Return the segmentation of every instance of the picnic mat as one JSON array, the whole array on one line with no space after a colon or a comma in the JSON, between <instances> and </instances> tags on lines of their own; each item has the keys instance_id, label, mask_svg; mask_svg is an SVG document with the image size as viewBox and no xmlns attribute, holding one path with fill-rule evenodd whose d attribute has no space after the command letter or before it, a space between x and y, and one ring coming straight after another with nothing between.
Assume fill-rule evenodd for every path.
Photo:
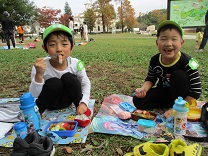
<instances>
[{"instance_id":1,"label":"picnic mat","mask_svg":"<svg viewBox=\"0 0 208 156\"><path fill-rule=\"evenodd\" d=\"M83 46L87 44L87 42L75 42L75 46L79 46L79 45Z\"/></svg>"},{"instance_id":2,"label":"picnic mat","mask_svg":"<svg viewBox=\"0 0 208 156\"><path fill-rule=\"evenodd\" d=\"M93 132L111 134L129 136L145 141L160 142L170 142L172 139L177 138L175 137L172 130L165 127L165 120L166 120L163 115L166 110L164 109L155 109L150 112L153 112L157 114L155 132L152 134L150 134L138 131L138 127L137 122L131 119L127 120L122 120L118 118L116 113L115 112L118 107L119 107L118 104L122 102L127 102L133 105L132 101L132 97L124 95L116 94L114 94L110 96L105 98L98 113L93 119L90 127L90 131ZM202 123L200 122L188 122L187 125L186 135L194 137L205 137L208 135L207 134ZM201 143L199 143L207 147L208 143L202 142ZM204 104L204 102L199 102L200 105Z\"/></svg>"},{"instance_id":3,"label":"picnic mat","mask_svg":"<svg viewBox=\"0 0 208 156\"><path fill-rule=\"evenodd\" d=\"M0 46L0 50L7 50L8 48L8 46ZM19 45L14 47L18 49L23 49L23 46ZM13 49L13 46L9 47L12 49Z\"/></svg>"},{"instance_id":4,"label":"picnic mat","mask_svg":"<svg viewBox=\"0 0 208 156\"><path fill-rule=\"evenodd\" d=\"M74 118L76 114L74 105L64 109L50 111L46 110L44 113L44 117L43 118L40 122L41 126L41 131L39 131L39 134L43 136L45 135L44 130L47 125L50 121L57 120L63 121L64 120L74 120ZM78 126L77 131L73 137L61 137L53 144L60 144L79 143L85 143L88 133L88 129L90 125L90 124L84 128ZM5 147L13 147L13 143L15 138L16 138L16 135L13 129L4 137L5 138L0 139L0 146ZM7 98L5 99L0 99L0 105L3 103L17 101L20 99L18 98ZM92 117L93 111L95 100L93 99L91 99L88 106L92 113L91 114Z\"/></svg>"}]
</instances>

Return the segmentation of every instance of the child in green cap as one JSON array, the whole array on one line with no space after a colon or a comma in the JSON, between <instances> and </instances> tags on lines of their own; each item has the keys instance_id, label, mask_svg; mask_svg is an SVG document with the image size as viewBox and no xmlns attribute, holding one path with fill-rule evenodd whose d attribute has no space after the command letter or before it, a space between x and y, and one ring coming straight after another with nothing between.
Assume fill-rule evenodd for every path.
<instances>
[{"instance_id":1,"label":"child in green cap","mask_svg":"<svg viewBox=\"0 0 208 156\"><path fill-rule=\"evenodd\" d=\"M36 103L39 108L39 112L42 114L46 109L52 110L59 109L67 107L73 103L76 107L76 114L83 114L89 112L88 105L90 98L90 94L91 84L86 72L83 62L77 59L70 56L74 45L71 30L67 27L60 24L54 24L45 29L43 33L43 43L42 48L47 52L49 56L44 58L37 58L32 68L31 77L32 80L29 89L30 93L36 98Z\"/></svg>"},{"instance_id":2,"label":"child in green cap","mask_svg":"<svg viewBox=\"0 0 208 156\"><path fill-rule=\"evenodd\" d=\"M184 43L183 36L184 33L182 28L174 21L167 20L160 24L157 31L157 35L156 44L158 48L159 53L153 56L150 61L148 73L145 80L144 84L140 87L136 89L135 94L133 98L133 103L138 109L142 109L147 110L157 108L172 108L175 100L180 96L188 102L199 98L202 91L200 77L200 75L197 69L198 65L196 60L195 60L190 56L180 51ZM167 118L171 113L171 109L164 113Z\"/></svg>"}]
</instances>

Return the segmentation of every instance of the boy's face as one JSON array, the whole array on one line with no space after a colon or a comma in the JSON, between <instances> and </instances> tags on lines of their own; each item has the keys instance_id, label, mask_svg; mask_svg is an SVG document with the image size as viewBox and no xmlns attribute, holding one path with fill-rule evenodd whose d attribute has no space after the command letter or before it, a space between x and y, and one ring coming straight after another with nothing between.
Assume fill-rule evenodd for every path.
<instances>
[{"instance_id":1,"label":"boy's face","mask_svg":"<svg viewBox=\"0 0 208 156\"><path fill-rule=\"evenodd\" d=\"M157 46L159 51L162 55L162 60L168 63L169 62L175 61L175 58L176 60L178 56L178 52L179 52L181 48L184 43L184 41L181 36L179 32L175 29L173 27L170 31L170 29L164 30L166 31L161 31L159 36L156 41Z\"/></svg>"},{"instance_id":2,"label":"boy's face","mask_svg":"<svg viewBox=\"0 0 208 156\"><path fill-rule=\"evenodd\" d=\"M49 56L53 56L57 54L61 54L63 56L63 60L67 59L66 58L70 56L72 48L73 48L73 44L72 46L69 40L66 36L62 35L57 35L59 36L52 34L49 38L47 44L46 43L47 49L47 53L48 51Z\"/></svg>"}]
</instances>

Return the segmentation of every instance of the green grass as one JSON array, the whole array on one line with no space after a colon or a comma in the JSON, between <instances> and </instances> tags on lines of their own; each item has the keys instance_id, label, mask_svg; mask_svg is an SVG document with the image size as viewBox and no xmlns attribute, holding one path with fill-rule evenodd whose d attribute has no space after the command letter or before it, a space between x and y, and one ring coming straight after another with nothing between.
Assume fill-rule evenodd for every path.
<instances>
[{"instance_id":1,"label":"green grass","mask_svg":"<svg viewBox=\"0 0 208 156\"><path fill-rule=\"evenodd\" d=\"M137 87L141 86L146 75L150 57L158 52L155 42L156 37L134 34L101 34L99 35L90 35L89 37L93 38L96 42L90 42L84 46L78 46L73 49L72 56L82 60L85 62L85 66L92 85L91 98L96 100L95 109L95 114L97 113L104 98L113 94L120 94L131 95ZM37 42L37 49L21 50L1 50L0 53L0 98L18 97L23 93L28 91L30 81L30 74L32 65L37 57L42 57L48 55L41 49L41 42ZM87 140L85 144L75 144L65 145L68 147L72 147L73 151L72 155L87 155L112 156L131 151L135 145L140 144L142 141L129 137L113 135L93 133L88 135ZM195 40L185 40L185 44L181 50L189 54L198 60L200 65L199 69L203 88L203 93L199 100L203 100L208 101L208 67L207 63L208 57L208 51L206 46L204 53L195 53ZM56 154L62 156L66 154L63 149L66 146L56 146L57 151ZM33 42L31 40L27 40L25 44ZM85 152L81 153L84 148Z\"/></svg>"}]
</instances>

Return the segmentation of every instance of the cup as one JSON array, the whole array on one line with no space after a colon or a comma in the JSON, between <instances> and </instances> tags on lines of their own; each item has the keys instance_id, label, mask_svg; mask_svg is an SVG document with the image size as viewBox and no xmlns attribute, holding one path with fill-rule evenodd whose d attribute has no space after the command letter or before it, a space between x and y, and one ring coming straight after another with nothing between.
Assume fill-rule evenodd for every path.
<instances>
[{"instance_id":1,"label":"cup","mask_svg":"<svg viewBox=\"0 0 208 156\"><path fill-rule=\"evenodd\" d=\"M23 139L27 136L28 131L27 128L27 124L24 122L19 122L15 124L14 123L14 128L15 132L17 135L19 137Z\"/></svg>"}]
</instances>

